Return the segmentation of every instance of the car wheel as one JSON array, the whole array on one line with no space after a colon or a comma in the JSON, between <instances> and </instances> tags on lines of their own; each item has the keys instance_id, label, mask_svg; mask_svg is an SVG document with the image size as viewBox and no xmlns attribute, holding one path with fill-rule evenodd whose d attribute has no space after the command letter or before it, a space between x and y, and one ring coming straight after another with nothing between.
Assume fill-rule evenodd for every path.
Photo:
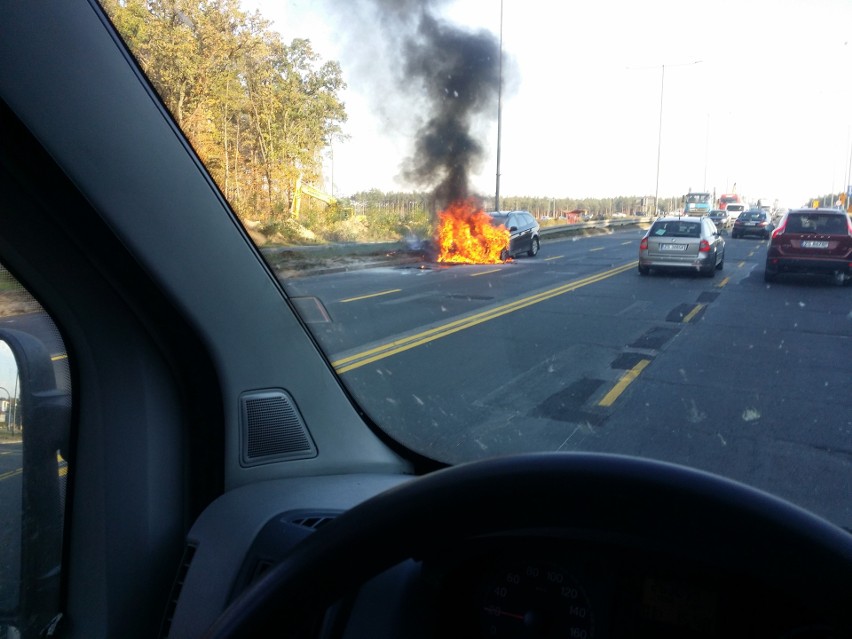
<instances>
[{"instance_id":1,"label":"car wheel","mask_svg":"<svg viewBox=\"0 0 852 639\"><path fill-rule=\"evenodd\" d=\"M739 237L739 236L736 232L732 231L731 234L732 239L735 239Z\"/></svg>"},{"instance_id":2,"label":"car wheel","mask_svg":"<svg viewBox=\"0 0 852 639\"><path fill-rule=\"evenodd\" d=\"M507 248L506 250L505 247L500 253L499 259L503 262L505 262L509 259L510 255Z\"/></svg>"},{"instance_id":3,"label":"car wheel","mask_svg":"<svg viewBox=\"0 0 852 639\"><path fill-rule=\"evenodd\" d=\"M724 252L723 252L720 260L716 266L716 270L723 270L725 257Z\"/></svg>"},{"instance_id":4,"label":"car wheel","mask_svg":"<svg viewBox=\"0 0 852 639\"><path fill-rule=\"evenodd\" d=\"M715 276L717 268L715 266L711 266L709 269L701 271L701 275L702 275L707 278L712 278Z\"/></svg>"},{"instance_id":5,"label":"car wheel","mask_svg":"<svg viewBox=\"0 0 852 639\"><path fill-rule=\"evenodd\" d=\"M532 240L531 247L527 254L530 257L534 257L539 252L540 246L539 238L535 236Z\"/></svg>"},{"instance_id":6,"label":"car wheel","mask_svg":"<svg viewBox=\"0 0 852 639\"><path fill-rule=\"evenodd\" d=\"M640 275L648 275L650 272L650 268L646 266L644 266L640 264L638 267L638 271Z\"/></svg>"}]
</instances>

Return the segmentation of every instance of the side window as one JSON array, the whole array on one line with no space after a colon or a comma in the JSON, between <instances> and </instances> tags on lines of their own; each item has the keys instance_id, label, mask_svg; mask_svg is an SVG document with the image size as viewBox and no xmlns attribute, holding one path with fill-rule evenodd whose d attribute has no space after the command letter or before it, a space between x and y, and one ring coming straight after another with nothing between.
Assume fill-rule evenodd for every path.
<instances>
[{"instance_id":1,"label":"side window","mask_svg":"<svg viewBox=\"0 0 852 639\"><path fill-rule=\"evenodd\" d=\"M42 636L60 611L59 593L67 482L70 455L69 440L71 397L70 373L64 344L53 321L31 295L0 264L0 637L25 638Z\"/></svg>"}]
</instances>

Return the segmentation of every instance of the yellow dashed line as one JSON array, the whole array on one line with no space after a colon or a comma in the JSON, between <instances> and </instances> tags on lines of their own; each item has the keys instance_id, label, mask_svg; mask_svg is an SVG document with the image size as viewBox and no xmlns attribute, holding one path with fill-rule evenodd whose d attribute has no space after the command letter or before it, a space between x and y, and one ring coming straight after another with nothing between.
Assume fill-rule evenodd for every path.
<instances>
[{"instance_id":1,"label":"yellow dashed line","mask_svg":"<svg viewBox=\"0 0 852 639\"><path fill-rule=\"evenodd\" d=\"M491 270L485 271L472 274L469 276L474 277L498 272L502 269L493 269Z\"/></svg>"},{"instance_id":2,"label":"yellow dashed line","mask_svg":"<svg viewBox=\"0 0 852 639\"><path fill-rule=\"evenodd\" d=\"M610 391L600 401L598 405L604 407L611 406L615 401L649 364L650 360L646 359L642 359L632 368L624 374Z\"/></svg>"},{"instance_id":3,"label":"yellow dashed line","mask_svg":"<svg viewBox=\"0 0 852 639\"><path fill-rule=\"evenodd\" d=\"M355 297L340 300L340 303L345 303L362 300L399 292L402 290L400 289L394 289L371 294Z\"/></svg>"},{"instance_id":4,"label":"yellow dashed line","mask_svg":"<svg viewBox=\"0 0 852 639\"><path fill-rule=\"evenodd\" d=\"M698 303L683 319L683 323L687 323L691 321L705 306L705 304Z\"/></svg>"}]
</instances>

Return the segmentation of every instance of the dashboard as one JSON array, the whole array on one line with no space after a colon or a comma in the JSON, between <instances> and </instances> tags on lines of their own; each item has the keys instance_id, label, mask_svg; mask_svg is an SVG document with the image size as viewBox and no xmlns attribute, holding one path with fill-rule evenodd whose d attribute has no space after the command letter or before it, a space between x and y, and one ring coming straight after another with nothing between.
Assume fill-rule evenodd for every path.
<instances>
[{"instance_id":1,"label":"dashboard","mask_svg":"<svg viewBox=\"0 0 852 639\"><path fill-rule=\"evenodd\" d=\"M563 637L576 639L645 637L670 638L756 637L825 639L846 636L827 615L802 604L788 588L764 582L744 571L724 570L670 549L659 547L651 540L616 538L600 541L606 532L542 530L472 539L424 557L407 560L380 574L331 607L331 614L313 620L313 629L324 627L331 637L480 638ZM333 519L334 513L283 513L265 526L245 559L237 591L246 587L273 563L275 554L290 547L305 533L295 531L293 525L321 526ZM794 584L793 593L806 584Z\"/></svg>"},{"instance_id":2,"label":"dashboard","mask_svg":"<svg viewBox=\"0 0 852 639\"><path fill-rule=\"evenodd\" d=\"M646 637L764 637L776 639L823 639L852 636L852 538L848 533L772 497L723 479L674 466L609 456L573 454L569 456L527 456L457 466L422 477L380 476L296 478L246 486L224 495L200 517L187 540L193 555L181 578L170 637L249 637L275 623L284 636L336 638L567 637L572 639Z\"/></svg>"}]
</instances>

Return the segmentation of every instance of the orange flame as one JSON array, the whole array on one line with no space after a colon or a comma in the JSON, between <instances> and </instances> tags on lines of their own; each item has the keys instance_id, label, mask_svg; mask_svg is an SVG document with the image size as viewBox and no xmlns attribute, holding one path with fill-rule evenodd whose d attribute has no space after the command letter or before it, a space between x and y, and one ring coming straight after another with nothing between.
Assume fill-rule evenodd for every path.
<instances>
[{"instance_id":1,"label":"orange flame","mask_svg":"<svg viewBox=\"0 0 852 639\"><path fill-rule=\"evenodd\" d=\"M438 214L439 222L437 233L437 240L439 251L437 262L480 264L502 263L501 252L509 246L510 233L505 227L493 225L491 217L475 204L471 198L453 203Z\"/></svg>"}]
</instances>

